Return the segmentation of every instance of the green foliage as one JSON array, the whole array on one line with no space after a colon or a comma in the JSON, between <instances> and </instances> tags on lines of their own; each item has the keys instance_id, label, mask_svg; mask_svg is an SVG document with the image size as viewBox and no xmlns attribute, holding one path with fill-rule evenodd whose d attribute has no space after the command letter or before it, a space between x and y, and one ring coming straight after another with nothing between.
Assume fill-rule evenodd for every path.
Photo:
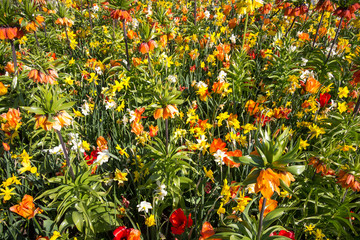
<instances>
[{"instance_id":1,"label":"green foliage","mask_svg":"<svg viewBox=\"0 0 360 240\"><path fill-rule=\"evenodd\" d=\"M260 168L269 168L276 169L282 171L287 171L293 174L298 175L302 173L305 169L305 166L300 164L295 164L303 162L299 157L298 151L300 144L300 140L293 146L287 149L287 153L284 154L289 142L290 136L289 129L284 130L279 136L275 137L276 133L271 136L269 125L265 132L261 127L259 130L259 134L255 139L255 147L259 155L250 155L237 158L234 158L234 161L245 164L255 167ZM288 166L293 163L294 165Z\"/></svg>"},{"instance_id":2,"label":"green foliage","mask_svg":"<svg viewBox=\"0 0 360 240\"><path fill-rule=\"evenodd\" d=\"M119 219L115 216L119 213L115 204L106 198L111 190L111 186L106 192L102 185L103 183L101 175L91 175L91 169L88 168L84 162L74 170L77 172L75 180L73 180L68 176L58 176L47 180L51 184L60 184L59 186L48 190L41 194L37 199L41 199L46 202L48 207L57 211L57 215L55 222L59 223L59 230L64 231L68 228L76 227L79 232L84 232L85 236L92 238L97 235L94 234L108 231L120 224ZM47 197L52 200L48 202Z\"/></svg>"}]
</instances>

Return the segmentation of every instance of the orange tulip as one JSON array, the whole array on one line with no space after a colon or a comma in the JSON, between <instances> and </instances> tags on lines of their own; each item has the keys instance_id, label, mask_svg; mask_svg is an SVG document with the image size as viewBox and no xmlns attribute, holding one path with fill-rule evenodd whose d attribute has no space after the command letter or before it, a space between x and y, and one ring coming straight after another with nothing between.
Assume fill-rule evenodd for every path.
<instances>
[{"instance_id":1,"label":"orange tulip","mask_svg":"<svg viewBox=\"0 0 360 240\"><path fill-rule=\"evenodd\" d=\"M307 79L305 86L305 91L311 93L317 93L317 92L321 85L320 82L319 82L315 79L311 77Z\"/></svg>"},{"instance_id":2,"label":"orange tulip","mask_svg":"<svg viewBox=\"0 0 360 240\"><path fill-rule=\"evenodd\" d=\"M101 136L97 138L96 142L98 147L100 151L107 149L108 149L107 142L104 137Z\"/></svg>"},{"instance_id":3,"label":"orange tulip","mask_svg":"<svg viewBox=\"0 0 360 240\"><path fill-rule=\"evenodd\" d=\"M155 128L152 124L149 128L150 132L150 136L153 137L157 135L158 131L158 126L155 126Z\"/></svg>"},{"instance_id":4,"label":"orange tulip","mask_svg":"<svg viewBox=\"0 0 360 240\"><path fill-rule=\"evenodd\" d=\"M10 147L8 143L2 142L3 148L4 146L4 151L9 151L10 149Z\"/></svg>"},{"instance_id":5,"label":"orange tulip","mask_svg":"<svg viewBox=\"0 0 360 240\"><path fill-rule=\"evenodd\" d=\"M111 13L111 18L116 19L121 21L125 20L126 21L132 21L132 19L130 15L127 11L119 10L113 10Z\"/></svg>"},{"instance_id":6,"label":"orange tulip","mask_svg":"<svg viewBox=\"0 0 360 240\"><path fill-rule=\"evenodd\" d=\"M35 205L33 202L33 197L29 195L25 195L22 200L18 205L13 205L15 206L10 207L10 211L14 212L27 219L29 219L33 218L36 214L41 212L41 210L40 208L36 208L35 210Z\"/></svg>"},{"instance_id":7,"label":"orange tulip","mask_svg":"<svg viewBox=\"0 0 360 240\"><path fill-rule=\"evenodd\" d=\"M326 174L328 171L326 164L317 158L315 157L311 157L309 160L308 165L312 165L316 170L316 173L318 173L322 172L322 174Z\"/></svg>"},{"instance_id":8,"label":"orange tulip","mask_svg":"<svg viewBox=\"0 0 360 240\"><path fill-rule=\"evenodd\" d=\"M8 89L1 81L0 84L0 96L6 95L8 91L7 89Z\"/></svg>"},{"instance_id":9,"label":"orange tulip","mask_svg":"<svg viewBox=\"0 0 360 240\"><path fill-rule=\"evenodd\" d=\"M135 133L137 136L141 135L144 129L143 125L140 123L136 123L138 122L134 121L131 126L132 128L131 132Z\"/></svg>"},{"instance_id":10,"label":"orange tulip","mask_svg":"<svg viewBox=\"0 0 360 240\"><path fill-rule=\"evenodd\" d=\"M58 78L58 76L57 72L53 69L51 69L47 70L47 73L44 73L39 70L33 69L29 72L28 76L30 80L31 78L34 82L47 84L48 83L53 84L56 82L56 78Z\"/></svg>"},{"instance_id":11,"label":"orange tulip","mask_svg":"<svg viewBox=\"0 0 360 240\"><path fill-rule=\"evenodd\" d=\"M223 93L225 82L223 81L217 81L219 82L214 82L213 87L212 85L212 90L214 93L221 94Z\"/></svg>"},{"instance_id":12,"label":"orange tulip","mask_svg":"<svg viewBox=\"0 0 360 240\"><path fill-rule=\"evenodd\" d=\"M141 63L141 58L137 58L133 57L132 60L134 67L136 67L140 65Z\"/></svg>"},{"instance_id":13,"label":"orange tulip","mask_svg":"<svg viewBox=\"0 0 360 240\"><path fill-rule=\"evenodd\" d=\"M132 229L130 232L130 233L127 239L130 240L140 240L141 233L140 231L136 229Z\"/></svg>"},{"instance_id":14,"label":"orange tulip","mask_svg":"<svg viewBox=\"0 0 360 240\"><path fill-rule=\"evenodd\" d=\"M8 27L9 28L0 28L0 40L4 40L8 39L11 40L15 38L20 38L24 35L23 31L20 30L16 27L12 28Z\"/></svg>"},{"instance_id":15,"label":"orange tulip","mask_svg":"<svg viewBox=\"0 0 360 240\"><path fill-rule=\"evenodd\" d=\"M64 26L71 27L73 25L73 21L64 17L65 18L58 18L55 22L55 24Z\"/></svg>"},{"instance_id":16,"label":"orange tulip","mask_svg":"<svg viewBox=\"0 0 360 240\"><path fill-rule=\"evenodd\" d=\"M299 38L304 41L310 41L311 40L308 33L302 33L298 35Z\"/></svg>"},{"instance_id":17,"label":"orange tulip","mask_svg":"<svg viewBox=\"0 0 360 240\"><path fill-rule=\"evenodd\" d=\"M141 118L146 118L141 116L144 112L145 110L145 108L143 107L139 109L136 109L134 115L135 115L135 119L134 121L138 123L140 122Z\"/></svg>"},{"instance_id":18,"label":"orange tulip","mask_svg":"<svg viewBox=\"0 0 360 240\"><path fill-rule=\"evenodd\" d=\"M234 18L228 21L230 22L228 24L230 29L234 29L237 25L237 18Z\"/></svg>"},{"instance_id":19,"label":"orange tulip","mask_svg":"<svg viewBox=\"0 0 360 240\"><path fill-rule=\"evenodd\" d=\"M264 217L265 216L270 212L277 208L278 202L275 200L273 200L269 198L267 198L266 201L264 213ZM263 201L264 197L262 197L259 202L259 211L263 210L262 209Z\"/></svg>"},{"instance_id":20,"label":"orange tulip","mask_svg":"<svg viewBox=\"0 0 360 240\"><path fill-rule=\"evenodd\" d=\"M219 138L218 139L214 139L210 146L210 154L212 154L216 152L217 150L221 150L222 151L226 150L226 143L224 142Z\"/></svg>"},{"instance_id":21,"label":"orange tulip","mask_svg":"<svg viewBox=\"0 0 360 240\"><path fill-rule=\"evenodd\" d=\"M64 22L63 18L58 18L55 22L55 24L62 25L64 24Z\"/></svg>"},{"instance_id":22,"label":"orange tulip","mask_svg":"<svg viewBox=\"0 0 360 240\"><path fill-rule=\"evenodd\" d=\"M167 35L162 35L161 37L160 35L160 39L161 45L162 47L166 47L167 43L168 40Z\"/></svg>"},{"instance_id":23,"label":"orange tulip","mask_svg":"<svg viewBox=\"0 0 360 240\"><path fill-rule=\"evenodd\" d=\"M14 73L15 73L14 64L12 62L8 62L5 67L4 69L6 69L4 70L11 74Z\"/></svg>"},{"instance_id":24,"label":"orange tulip","mask_svg":"<svg viewBox=\"0 0 360 240\"><path fill-rule=\"evenodd\" d=\"M223 7L224 11L224 15L227 16L228 16L231 10L232 10L232 6L230 5L224 5Z\"/></svg>"},{"instance_id":25,"label":"orange tulip","mask_svg":"<svg viewBox=\"0 0 360 240\"><path fill-rule=\"evenodd\" d=\"M257 113L258 111L259 113L259 103L257 103L252 100L248 100L245 105L245 107L250 114L253 115Z\"/></svg>"},{"instance_id":26,"label":"orange tulip","mask_svg":"<svg viewBox=\"0 0 360 240\"><path fill-rule=\"evenodd\" d=\"M323 11L332 12L334 11L334 4L329 0L325 0L323 1L319 1L316 6L315 10L321 12Z\"/></svg>"},{"instance_id":27,"label":"orange tulip","mask_svg":"<svg viewBox=\"0 0 360 240\"><path fill-rule=\"evenodd\" d=\"M0 120L6 121L6 122L1 124L1 130L6 131L4 132L9 132L13 130L17 130L21 125L20 120L21 122L20 112L19 110L10 108L7 113L4 113L0 115Z\"/></svg>"},{"instance_id":28,"label":"orange tulip","mask_svg":"<svg viewBox=\"0 0 360 240\"><path fill-rule=\"evenodd\" d=\"M132 30L129 30L127 34L127 36L130 40L136 37L137 37L137 33Z\"/></svg>"},{"instance_id":29,"label":"orange tulip","mask_svg":"<svg viewBox=\"0 0 360 240\"><path fill-rule=\"evenodd\" d=\"M215 234L215 232L212 226L209 222L205 221L202 227L201 233L200 231L201 237L200 236L199 240L204 240L209 238ZM215 240L222 240L220 239L212 239Z\"/></svg>"},{"instance_id":30,"label":"orange tulip","mask_svg":"<svg viewBox=\"0 0 360 240\"><path fill-rule=\"evenodd\" d=\"M257 181L255 185L255 191L256 193L260 191L265 198L270 199L274 192L275 190L279 195L280 193L279 185L280 185L279 175L275 173L272 169L269 168L265 170L262 170L257 178Z\"/></svg>"}]
</instances>

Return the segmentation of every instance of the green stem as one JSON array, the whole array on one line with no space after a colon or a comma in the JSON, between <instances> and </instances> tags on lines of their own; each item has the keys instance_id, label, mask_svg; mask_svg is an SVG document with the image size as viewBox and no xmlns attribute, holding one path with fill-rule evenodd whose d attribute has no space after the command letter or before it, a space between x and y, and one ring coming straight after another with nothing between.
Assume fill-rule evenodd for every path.
<instances>
[{"instance_id":1,"label":"green stem","mask_svg":"<svg viewBox=\"0 0 360 240\"><path fill-rule=\"evenodd\" d=\"M345 199L348 192L348 187L345 192L341 201L341 203L343 203Z\"/></svg>"},{"instance_id":2,"label":"green stem","mask_svg":"<svg viewBox=\"0 0 360 240\"><path fill-rule=\"evenodd\" d=\"M166 141L166 154L168 154L168 140L169 142L168 135L168 119L166 119L165 122L165 127Z\"/></svg>"},{"instance_id":3,"label":"green stem","mask_svg":"<svg viewBox=\"0 0 360 240\"><path fill-rule=\"evenodd\" d=\"M75 176L72 168L71 165L68 155L65 145L65 143L64 142L60 131L56 130L57 134L58 134L59 140L60 140L64 155L66 160L66 164L68 167L69 172L73 180L74 178L75 180Z\"/></svg>"},{"instance_id":4,"label":"green stem","mask_svg":"<svg viewBox=\"0 0 360 240\"><path fill-rule=\"evenodd\" d=\"M249 13L246 13L245 25L244 27L243 40L241 49L242 51L245 43L245 42L247 30L248 21L249 17Z\"/></svg>"},{"instance_id":5,"label":"green stem","mask_svg":"<svg viewBox=\"0 0 360 240\"><path fill-rule=\"evenodd\" d=\"M43 231L40 225L34 216L33 219L36 225L40 231L43 236L47 236L46 235Z\"/></svg>"},{"instance_id":6,"label":"green stem","mask_svg":"<svg viewBox=\"0 0 360 240\"><path fill-rule=\"evenodd\" d=\"M196 21L197 11L197 0L194 0L194 25L196 25Z\"/></svg>"},{"instance_id":7,"label":"green stem","mask_svg":"<svg viewBox=\"0 0 360 240\"><path fill-rule=\"evenodd\" d=\"M15 48L14 42L12 39L10 42L12 51L12 55L14 64L14 70L16 75L18 74L17 71L17 60Z\"/></svg>"},{"instance_id":8,"label":"green stem","mask_svg":"<svg viewBox=\"0 0 360 240\"><path fill-rule=\"evenodd\" d=\"M127 62L126 67L129 72L130 69L129 55L128 48L127 36L126 31L126 23L124 18L123 23L123 29L125 44L126 52Z\"/></svg>"},{"instance_id":9,"label":"green stem","mask_svg":"<svg viewBox=\"0 0 360 240\"><path fill-rule=\"evenodd\" d=\"M332 50L336 42L341 28L342 22L344 17L341 17L337 31L334 39L330 48L325 64L327 63L330 57L331 53Z\"/></svg>"},{"instance_id":10,"label":"green stem","mask_svg":"<svg viewBox=\"0 0 360 240\"><path fill-rule=\"evenodd\" d=\"M72 57L72 50L71 52L72 48L71 50L71 44L68 34L67 30L67 26L66 25L64 26L65 32L65 33L69 47L70 54Z\"/></svg>"},{"instance_id":11,"label":"green stem","mask_svg":"<svg viewBox=\"0 0 360 240\"><path fill-rule=\"evenodd\" d=\"M115 27L116 23L114 22L117 20L113 19L113 25L112 23L113 31L113 38L115 41Z\"/></svg>"},{"instance_id":12,"label":"green stem","mask_svg":"<svg viewBox=\"0 0 360 240\"><path fill-rule=\"evenodd\" d=\"M297 17L295 16L293 21L287 32L286 31L285 38L286 38L289 33L294 25L295 22Z\"/></svg>"},{"instance_id":13,"label":"green stem","mask_svg":"<svg viewBox=\"0 0 360 240\"><path fill-rule=\"evenodd\" d=\"M152 76L153 76L153 72L152 68L151 63L150 53L148 51L148 65L149 71L151 75Z\"/></svg>"},{"instance_id":14,"label":"green stem","mask_svg":"<svg viewBox=\"0 0 360 240\"><path fill-rule=\"evenodd\" d=\"M359 109L360 105L360 95L355 106L353 113L353 117L356 115Z\"/></svg>"},{"instance_id":15,"label":"green stem","mask_svg":"<svg viewBox=\"0 0 360 240\"><path fill-rule=\"evenodd\" d=\"M320 27L321 27L325 11L326 10L323 10L320 21L318 25L317 29L313 42L312 48L314 48L317 36L319 32Z\"/></svg>"},{"instance_id":16,"label":"green stem","mask_svg":"<svg viewBox=\"0 0 360 240\"><path fill-rule=\"evenodd\" d=\"M41 48L40 47L39 43L38 38L35 30L34 32L34 36L36 41L37 47Z\"/></svg>"},{"instance_id":17,"label":"green stem","mask_svg":"<svg viewBox=\"0 0 360 240\"><path fill-rule=\"evenodd\" d=\"M87 1L87 5L89 17L90 24L91 30L93 29L92 18L91 19L90 5L89 1Z\"/></svg>"},{"instance_id":18,"label":"green stem","mask_svg":"<svg viewBox=\"0 0 360 240\"><path fill-rule=\"evenodd\" d=\"M43 28L45 36L46 39L47 37L47 33L46 26L46 22L43 23Z\"/></svg>"},{"instance_id":19,"label":"green stem","mask_svg":"<svg viewBox=\"0 0 360 240\"><path fill-rule=\"evenodd\" d=\"M264 198L263 199L262 208L260 214L259 225L257 237L257 240L260 240L261 239L261 235L263 224L264 211L266 206L266 200L268 199Z\"/></svg>"}]
</instances>

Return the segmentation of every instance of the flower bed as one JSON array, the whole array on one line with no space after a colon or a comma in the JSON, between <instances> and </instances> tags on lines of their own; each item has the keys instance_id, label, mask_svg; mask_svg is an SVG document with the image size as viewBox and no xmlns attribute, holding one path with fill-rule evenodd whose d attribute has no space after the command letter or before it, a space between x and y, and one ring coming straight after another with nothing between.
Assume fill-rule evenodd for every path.
<instances>
[{"instance_id":1,"label":"flower bed","mask_svg":"<svg viewBox=\"0 0 360 240\"><path fill-rule=\"evenodd\" d=\"M99 1L64 0L60 1L28 0L2 0L0 7L0 107L1 135L0 239L112 239L116 240L133 239L357 239L360 225L359 206L360 177L359 148L360 16L360 5L356 0L284 1L279 0L169 1L119 0Z\"/></svg>"}]
</instances>

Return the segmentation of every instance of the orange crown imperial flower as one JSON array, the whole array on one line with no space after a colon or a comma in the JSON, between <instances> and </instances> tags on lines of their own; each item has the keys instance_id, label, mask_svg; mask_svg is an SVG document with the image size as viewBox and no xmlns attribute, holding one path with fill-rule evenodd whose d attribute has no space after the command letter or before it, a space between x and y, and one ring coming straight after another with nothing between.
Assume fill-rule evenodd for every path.
<instances>
[{"instance_id":1,"label":"orange crown imperial flower","mask_svg":"<svg viewBox=\"0 0 360 240\"><path fill-rule=\"evenodd\" d=\"M74 23L72 20L65 17L63 18L58 18L55 22L55 24L63 26L71 27Z\"/></svg>"},{"instance_id":2,"label":"orange crown imperial flower","mask_svg":"<svg viewBox=\"0 0 360 240\"><path fill-rule=\"evenodd\" d=\"M170 118L174 118L176 114L180 113L175 105L170 105L170 104L166 106L166 107L155 110L154 114L154 118L156 119L161 118L166 119L170 117Z\"/></svg>"},{"instance_id":3,"label":"orange crown imperial flower","mask_svg":"<svg viewBox=\"0 0 360 240\"><path fill-rule=\"evenodd\" d=\"M279 203L275 200L273 200L269 198L270 199L266 199L265 207L264 212L264 216L265 216L270 212L276 209L276 208L278 204ZM263 201L264 201L264 197L260 199L259 204L259 211L263 210L262 209Z\"/></svg>"},{"instance_id":4,"label":"orange crown imperial flower","mask_svg":"<svg viewBox=\"0 0 360 240\"><path fill-rule=\"evenodd\" d=\"M291 182L295 181L294 177L293 176L290 172L284 171L280 171L278 174L280 179L283 180L284 183L289 187L291 183Z\"/></svg>"},{"instance_id":5,"label":"orange crown imperial flower","mask_svg":"<svg viewBox=\"0 0 360 240\"><path fill-rule=\"evenodd\" d=\"M56 80L57 77L58 79L58 75L56 71L52 69L47 70L45 73L39 70L33 69L29 72L28 76L30 80L31 78L34 82L48 84L46 83L55 84Z\"/></svg>"},{"instance_id":6,"label":"orange crown imperial flower","mask_svg":"<svg viewBox=\"0 0 360 240\"><path fill-rule=\"evenodd\" d=\"M360 192L360 184L356 177L355 176L351 174L344 171L345 170L340 170L338 174L337 175L338 180L337 183L340 183L343 188L350 188L354 191Z\"/></svg>"},{"instance_id":7,"label":"orange crown imperial flower","mask_svg":"<svg viewBox=\"0 0 360 240\"><path fill-rule=\"evenodd\" d=\"M257 181L255 185L255 190L256 194L259 190L266 199L270 199L274 192L275 190L280 196L280 191L279 187L280 183L279 175L272 170L272 169L269 168L265 170L261 170L259 176L257 177Z\"/></svg>"},{"instance_id":8,"label":"orange crown imperial flower","mask_svg":"<svg viewBox=\"0 0 360 240\"><path fill-rule=\"evenodd\" d=\"M12 40L16 38L19 39L23 37L24 36L24 32L18 28L17 27L11 28L10 27L4 28L1 27L0 30L0 40Z\"/></svg>"},{"instance_id":9,"label":"orange crown imperial flower","mask_svg":"<svg viewBox=\"0 0 360 240\"><path fill-rule=\"evenodd\" d=\"M118 10L112 10L111 14L111 18L116 19L122 21L124 20L129 22L133 20L132 19L128 11L120 10L116 9Z\"/></svg>"},{"instance_id":10,"label":"orange crown imperial flower","mask_svg":"<svg viewBox=\"0 0 360 240\"><path fill-rule=\"evenodd\" d=\"M18 205L13 205L15 206L10 207L10 211L14 212L27 219L30 219L34 217L37 213L41 213L42 210L40 208L36 208L35 210L35 205L33 202L33 197L29 195L25 195L22 200Z\"/></svg>"}]
</instances>

